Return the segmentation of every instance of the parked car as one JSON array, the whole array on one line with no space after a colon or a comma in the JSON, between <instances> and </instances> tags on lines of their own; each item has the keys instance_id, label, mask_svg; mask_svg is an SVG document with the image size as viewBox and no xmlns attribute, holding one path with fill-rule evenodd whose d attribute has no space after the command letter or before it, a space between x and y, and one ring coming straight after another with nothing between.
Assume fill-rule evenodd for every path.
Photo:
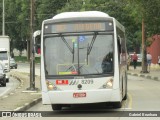
<instances>
[{"instance_id":1,"label":"parked car","mask_svg":"<svg viewBox=\"0 0 160 120\"><path fill-rule=\"evenodd\" d=\"M4 68L2 64L0 62L0 84L5 87L6 85L7 80L6 82L6 76Z\"/></svg>"},{"instance_id":2,"label":"parked car","mask_svg":"<svg viewBox=\"0 0 160 120\"><path fill-rule=\"evenodd\" d=\"M14 59L15 58L10 58L10 68L13 69L13 68L17 69L17 64Z\"/></svg>"}]
</instances>

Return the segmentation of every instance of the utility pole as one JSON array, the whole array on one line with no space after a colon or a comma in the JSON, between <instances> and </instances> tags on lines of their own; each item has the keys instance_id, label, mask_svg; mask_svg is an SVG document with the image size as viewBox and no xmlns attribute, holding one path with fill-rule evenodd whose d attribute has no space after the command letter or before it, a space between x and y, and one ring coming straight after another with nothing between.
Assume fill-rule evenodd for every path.
<instances>
[{"instance_id":1,"label":"utility pole","mask_svg":"<svg viewBox=\"0 0 160 120\"><path fill-rule=\"evenodd\" d=\"M30 0L30 5L31 3L30 7L31 5L30 9L31 7L30 23L30 87L26 89L29 90L34 91L38 89L36 88L35 87L35 55L33 47L34 48L33 34L34 28L34 9L35 11L34 6L34 0Z\"/></svg>"},{"instance_id":2,"label":"utility pole","mask_svg":"<svg viewBox=\"0 0 160 120\"><path fill-rule=\"evenodd\" d=\"M146 34L145 27L144 19L142 19L142 69L141 73L148 73L147 68L147 64L146 51L146 36L145 32Z\"/></svg>"},{"instance_id":3,"label":"utility pole","mask_svg":"<svg viewBox=\"0 0 160 120\"><path fill-rule=\"evenodd\" d=\"M2 22L2 35L5 35L5 9L4 0L3 1L3 10L2 15L3 13Z\"/></svg>"}]
</instances>

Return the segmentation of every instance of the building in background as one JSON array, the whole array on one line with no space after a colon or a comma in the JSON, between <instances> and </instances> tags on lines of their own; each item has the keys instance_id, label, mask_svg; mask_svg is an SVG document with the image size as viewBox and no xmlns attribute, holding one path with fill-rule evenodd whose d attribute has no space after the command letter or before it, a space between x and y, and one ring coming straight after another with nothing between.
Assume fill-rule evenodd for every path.
<instances>
[{"instance_id":1,"label":"building in background","mask_svg":"<svg viewBox=\"0 0 160 120\"><path fill-rule=\"evenodd\" d=\"M151 52L150 53L152 56L152 63L154 64L158 64L158 56L160 56L160 35L154 35L153 37L148 39L151 43L149 47L147 47L147 52Z\"/></svg>"}]
</instances>

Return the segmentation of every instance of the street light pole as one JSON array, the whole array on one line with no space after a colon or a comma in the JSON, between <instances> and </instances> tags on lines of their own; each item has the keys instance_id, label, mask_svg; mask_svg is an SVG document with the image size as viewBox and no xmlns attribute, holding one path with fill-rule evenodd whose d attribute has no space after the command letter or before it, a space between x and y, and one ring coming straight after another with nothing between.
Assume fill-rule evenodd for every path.
<instances>
[{"instance_id":1,"label":"street light pole","mask_svg":"<svg viewBox=\"0 0 160 120\"><path fill-rule=\"evenodd\" d=\"M34 91L38 89L36 88L35 87L35 60L34 45L33 35L34 27L34 0L30 0L31 8L30 24L30 87L26 89L29 90Z\"/></svg>"},{"instance_id":2,"label":"street light pole","mask_svg":"<svg viewBox=\"0 0 160 120\"><path fill-rule=\"evenodd\" d=\"M5 35L5 9L4 0L3 1L3 10L2 15L3 13L2 22L2 35Z\"/></svg>"}]
</instances>

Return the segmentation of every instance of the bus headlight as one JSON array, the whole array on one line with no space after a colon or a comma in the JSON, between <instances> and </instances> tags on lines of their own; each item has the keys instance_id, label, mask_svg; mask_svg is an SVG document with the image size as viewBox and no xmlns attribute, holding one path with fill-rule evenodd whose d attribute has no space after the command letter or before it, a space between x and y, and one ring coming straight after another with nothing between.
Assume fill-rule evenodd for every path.
<instances>
[{"instance_id":1,"label":"bus headlight","mask_svg":"<svg viewBox=\"0 0 160 120\"><path fill-rule=\"evenodd\" d=\"M47 80L46 79L46 83L48 90L56 90L57 88L54 84Z\"/></svg>"},{"instance_id":2,"label":"bus headlight","mask_svg":"<svg viewBox=\"0 0 160 120\"><path fill-rule=\"evenodd\" d=\"M111 77L111 79L107 81L107 87L112 88L113 86L113 79Z\"/></svg>"},{"instance_id":3,"label":"bus headlight","mask_svg":"<svg viewBox=\"0 0 160 120\"><path fill-rule=\"evenodd\" d=\"M112 88L113 86L113 78L111 78L102 86L103 90L104 88L108 89L106 88Z\"/></svg>"}]
</instances>

